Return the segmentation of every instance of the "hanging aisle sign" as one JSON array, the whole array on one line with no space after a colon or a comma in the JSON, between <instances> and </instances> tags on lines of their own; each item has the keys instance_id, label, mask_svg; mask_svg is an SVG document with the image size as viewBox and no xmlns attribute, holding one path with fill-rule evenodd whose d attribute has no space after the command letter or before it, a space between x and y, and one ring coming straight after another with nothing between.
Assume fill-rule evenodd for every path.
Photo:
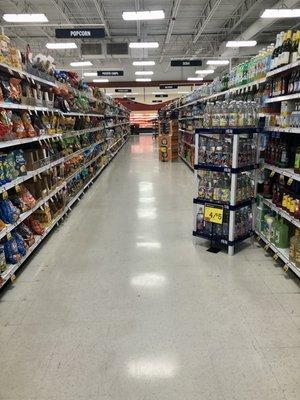
<instances>
[{"instance_id":1,"label":"hanging aisle sign","mask_svg":"<svg viewBox=\"0 0 300 400\"><path fill-rule=\"evenodd\" d=\"M159 87L160 89L165 90L174 89L178 89L178 85L166 84L161 84Z\"/></svg>"},{"instance_id":2,"label":"hanging aisle sign","mask_svg":"<svg viewBox=\"0 0 300 400\"><path fill-rule=\"evenodd\" d=\"M74 38L72 39L79 38L104 38L105 36L105 32L104 28L85 28L81 27L83 28L65 29L60 29L62 28L55 29L55 34L56 38Z\"/></svg>"},{"instance_id":3,"label":"hanging aisle sign","mask_svg":"<svg viewBox=\"0 0 300 400\"><path fill-rule=\"evenodd\" d=\"M112 71L97 71L97 75L100 76L124 76L124 71L120 70L114 70Z\"/></svg>"},{"instance_id":4,"label":"hanging aisle sign","mask_svg":"<svg viewBox=\"0 0 300 400\"><path fill-rule=\"evenodd\" d=\"M129 89L126 88L122 89L115 89L115 92L118 93L131 93L132 91L132 89Z\"/></svg>"},{"instance_id":5,"label":"hanging aisle sign","mask_svg":"<svg viewBox=\"0 0 300 400\"><path fill-rule=\"evenodd\" d=\"M187 67L202 66L202 61L200 60L171 60L171 67Z\"/></svg>"},{"instance_id":6,"label":"hanging aisle sign","mask_svg":"<svg viewBox=\"0 0 300 400\"><path fill-rule=\"evenodd\" d=\"M223 207L215 205L205 204L204 215L204 219L205 221L217 224L222 224L223 222Z\"/></svg>"}]
</instances>

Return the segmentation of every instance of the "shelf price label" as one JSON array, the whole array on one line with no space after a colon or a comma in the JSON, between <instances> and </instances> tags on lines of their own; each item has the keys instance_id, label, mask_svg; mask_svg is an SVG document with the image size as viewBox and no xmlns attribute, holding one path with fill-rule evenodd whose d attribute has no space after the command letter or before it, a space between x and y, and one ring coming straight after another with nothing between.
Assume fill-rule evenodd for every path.
<instances>
[{"instance_id":1,"label":"shelf price label","mask_svg":"<svg viewBox=\"0 0 300 400\"><path fill-rule=\"evenodd\" d=\"M223 222L223 207L222 207L215 205L207 205L209 204L205 205L204 215L204 219L205 221L217 224L222 224Z\"/></svg>"},{"instance_id":2,"label":"shelf price label","mask_svg":"<svg viewBox=\"0 0 300 400\"><path fill-rule=\"evenodd\" d=\"M289 178L287 182L288 183L286 184L290 186L293 182L293 178Z\"/></svg>"}]
</instances>

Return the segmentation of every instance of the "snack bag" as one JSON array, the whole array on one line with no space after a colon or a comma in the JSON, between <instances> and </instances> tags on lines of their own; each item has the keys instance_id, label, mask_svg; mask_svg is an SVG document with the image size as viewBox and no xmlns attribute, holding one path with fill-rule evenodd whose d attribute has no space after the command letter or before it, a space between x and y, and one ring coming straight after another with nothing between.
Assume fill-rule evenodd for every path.
<instances>
[{"instance_id":1,"label":"snack bag","mask_svg":"<svg viewBox=\"0 0 300 400\"><path fill-rule=\"evenodd\" d=\"M39 235L43 235L44 231L44 229L40 223L40 222L36 220L31 216L25 220L26 225L36 234Z\"/></svg>"},{"instance_id":2,"label":"snack bag","mask_svg":"<svg viewBox=\"0 0 300 400\"><path fill-rule=\"evenodd\" d=\"M7 240L4 244L5 257L8 264L15 264L19 262L21 258L21 254L20 256L18 249L18 246L15 239L13 238L9 240Z\"/></svg>"},{"instance_id":3,"label":"snack bag","mask_svg":"<svg viewBox=\"0 0 300 400\"><path fill-rule=\"evenodd\" d=\"M33 233L30 229L25 223L21 223L17 228L17 232L21 235L24 240L29 247L33 245L35 241L35 238Z\"/></svg>"},{"instance_id":4,"label":"snack bag","mask_svg":"<svg viewBox=\"0 0 300 400\"><path fill-rule=\"evenodd\" d=\"M15 158L13 153L10 153L5 156L4 164L5 172L5 177L7 181L8 182L9 182L15 179L19 176L17 169L16 170Z\"/></svg>"},{"instance_id":5,"label":"snack bag","mask_svg":"<svg viewBox=\"0 0 300 400\"><path fill-rule=\"evenodd\" d=\"M16 232L14 232L12 236L15 240L17 244L18 251L21 256L25 256L27 251L25 242L21 235Z\"/></svg>"},{"instance_id":6,"label":"snack bag","mask_svg":"<svg viewBox=\"0 0 300 400\"><path fill-rule=\"evenodd\" d=\"M1 110L0 111L0 139L4 139L8 136L9 136L12 130L13 125L11 121L11 117L12 115L11 111Z\"/></svg>"},{"instance_id":7,"label":"snack bag","mask_svg":"<svg viewBox=\"0 0 300 400\"><path fill-rule=\"evenodd\" d=\"M34 207L36 205L36 201L32 194L29 191L25 186L21 185L20 188L21 188L20 197L23 201L30 209Z\"/></svg>"},{"instance_id":8,"label":"snack bag","mask_svg":"<svg viewBox=\"0 0 300 400\"><path fill-rule=\"evenodd\" d=\"M23 123L21 117L17 114L13 113L12 116L13 132L16 138L20 139L22 138L26 138L26 131Z\"/></svg>"},{"instance_id":9,"label":"snack bag","mask_svg":"<svg viewBox=\"0 0 300 400\"><path fill-rule=\"evenodd\" d=\"M24 153L22 149L17 149L19 150L14 150L13 153L15 161L15 168L18 173L18 176L23 176L27 174L26 167L26 161L24 155ZM1 176L1 170L0 171L0 178ZM1 164L0 163L0 167L1 169Z\"/></svg>"},{"instance_id":10,"label":"snack bag","mask_svg":"<svg viewBox=\"0 0 300 400\"><path fill-rule=\"evenodd\" d=\"M7 268L7 267L5 256L4 247L1 243L0 245L0 274L4 272Z\"/></svg>"},{"instance_id":11,"label":"snack bag","mask_svg":"<svg viewBox=\"0 0 300 400\"><path fill-rule=\"evenodd\" d=\"M1 63L10 64L10 57L9 46L10 40L6 35L2 34L0 36L0 61Z\"/></svg>"},{"instance_id":12,"label":"snack bag","mask_svg":"<svg viewBox=\"0 0 300 400\"><path fill-rule=\"evenodd\" d=\"M20 103L21 101L22 89L20 83L21 82L20 79L14 78L10 78L9 85L10 83L10 97L11 97L13 102L16 103Z\"/></svg>"},{"instance_id":13,"label":"snack bag","mask_svg":"<svg viewBox=\"0 0 300 400\"><path fill-rule=\"evenodd\" d=\"M27 111L23 111L25 112L22 112L22 120L24 127L26 131L27 137L34 137L36 136L36 132L32 125L29 113Z\"/></svg>"},{"instance_id":14,"label":"snack bag","mask_svg":"<svg viewBox=\"0 0 300 400\"><path fill-rule=\"evenodd\" d=\"M2 221L6 224L12 224L18 220L20 213L20 211L13 204L9 199L5 199L7 200L0 200L0 217Z\"/></svg>"}]
</instances>

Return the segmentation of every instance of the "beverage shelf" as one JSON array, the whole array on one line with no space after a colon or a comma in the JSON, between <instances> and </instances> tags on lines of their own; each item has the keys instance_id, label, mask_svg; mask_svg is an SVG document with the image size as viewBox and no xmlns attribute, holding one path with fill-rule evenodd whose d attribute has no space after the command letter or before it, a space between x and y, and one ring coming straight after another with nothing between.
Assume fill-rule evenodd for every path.
<instances>
[{"instance_id":1,"label":"beverage shelf","mask_svg":"<svg viewBox=\"0 0 300 400\"><path fill-rule=\"evenodd\" d=\"M295 227L300 228L300 221L295 218L292 216L286 211L280 208L273 204L271 200L263 198L263 203L278 214L295 226Z\"/></svg>"},{"instance_id":2,"label":"beverage shelf","mask_svg":"<svg viewBox=\"0 0 300 400\"><path fill-rule=\"evenodd\" d=\"M194 171L194 169L192 165L179 153L180 154L178 154L180 158L189 168L190 169L193 171Z\"/></svg>"},{"instance_id":3,"label":"beverage shelf","mask_svg":"<svg viewBox=\"0 0 300 400\"><path fill-rule=\"evenodd\" d=\"M195 131L196 134L206 133L207 134L236 134L255 133L259 131L260 130L256 127L223 127L225 128L217 127L212 127L208 128L196 128Z\"/></svg>"},{"instance_id":4,"label":"beverage shelf","mask_svg":"<svg viewBox=\"0 0 300 400\"><path fill-rule=\"evenodd\" d=\"M62 211L52 222L45 230L44 234L36 237L36 241L28 250L26 254L18 264L8 265L7 269L0 275L0 288L4 286L5 284L15 273L25 262L27 259L34 251L52 230L63 218L68 211L71 211L71 208L73 205L88 188L92 185L94 181L101 173L112 160L121 149L126 142L126 140L118 149L105 165L100 168L93 176L84 186L68 203Z\"/></svg>"},{"instance_id":5,"label":"beverage shelf","mask_svg":"<svg viewBox=\"0 0 300 400\"><path fill-rule=\"evenodd\" d=\"M227 201L227 203L215 201L215 200L206 199L194 198L193 201L194 204L203 204L201 205L209 204L222 206L224 209L233 211L237 210L246 206L252 205L254 202L254 198L249 199L236 203L238 204L232 205L230 205Z\"/></svg>"},{"instance_id":6,"label":"beverage shelf","mask_svg":"<svg viewBox=\"0 0 300 400\"><path fill-rule=\"evenodd\" d=\"M284 101L300 99L300 93L293 93L295 94L284 95L282 96L272 97L265 100L265 103L271 103Z\"/></svg>"},{"instance_id":7,"label":"beverage shelf","mask_svg":"<svg viewBox=\"0 0 300 400\"><path fill-rule=\"evenodd\" d=\"M264 128L264 132L278 132L289 133L293 133L300 134L300 128L292 127L283 128L279 127L271 127L269 126Z\"/></svg>"},{"instance_id":8,"label":"beverage shelf","mask_svg":"<svg viewBox=\"0 0 300 400\"><path fill-rule=\"evenodd\" d=\"M265 235L261 232L257 231L254 232L258 235L259 239L261 239L265 242L266 246L265 245L265 250L271 249L275 254L279 258L284 262L286 267L290 269L299 277L300 277L300 269L296 267L294 263L289 260L289 249L282 249L277 247L267 239Z\"/></svg>"},{"instance_id":9,"label":"beverage shelf","mask_svg":"<svg viewBox=\"0 0 300 400\"><path fill-rule=\"evenodd\" d=\"M292 168L280 168L273 165L267 164L263 164L263 168L265 168L281 175L283 175L289 178L291 178L295 180L300 181L300 174L296 174Z\"/></svg>"},{"instance_id":10,"label":"beverage shelf","mask_svg":"<svg viewBox=\"0 0 300 400\"><path fill-rule=\"evenodd\" d=\"M267 78L271 77L275 75L277 75L283 72L289 71L289 70L300 66L300 60L293 63L291 63L279 68L273 70L268 72L266 76Z\"/></svg>"}]
</instances>

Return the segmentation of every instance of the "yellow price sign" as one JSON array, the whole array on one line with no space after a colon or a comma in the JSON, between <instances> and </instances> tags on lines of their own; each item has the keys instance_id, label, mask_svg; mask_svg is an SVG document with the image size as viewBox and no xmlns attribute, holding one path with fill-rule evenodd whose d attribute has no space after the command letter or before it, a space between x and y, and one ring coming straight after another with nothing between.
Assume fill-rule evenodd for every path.
<instances>
[{"instance_id":1,"label":"yellow price sign","mask_svg":"<svg viewBox=\"0 0 300 400\"><path fill-rule=\"evenodd\" d=\"M222 224L223 222L223 207L211 205L205 205L204 215L204 219L205 221L217 224Z\"/></svg>"},{"instance_id":2,"label":"yellow price sign","mask_svg":"<svg viewBox=\"0 0 300 400\"><path fill-rule=\"evenodd\" d=\"M270 174L270 177L273 177L275 174L275 170L272 170Z\"/></svg>"},{"instance_id":3,"label":"yellow price sign","mask_svg":"<svg viewBox=\"0 0 300 400\"><path fill-rule=\"evenodd\" d=\"M289 178L287 182L288 183L286 184L290 186L293 182L293 178Z\"/></svg>"}]
</instances>

